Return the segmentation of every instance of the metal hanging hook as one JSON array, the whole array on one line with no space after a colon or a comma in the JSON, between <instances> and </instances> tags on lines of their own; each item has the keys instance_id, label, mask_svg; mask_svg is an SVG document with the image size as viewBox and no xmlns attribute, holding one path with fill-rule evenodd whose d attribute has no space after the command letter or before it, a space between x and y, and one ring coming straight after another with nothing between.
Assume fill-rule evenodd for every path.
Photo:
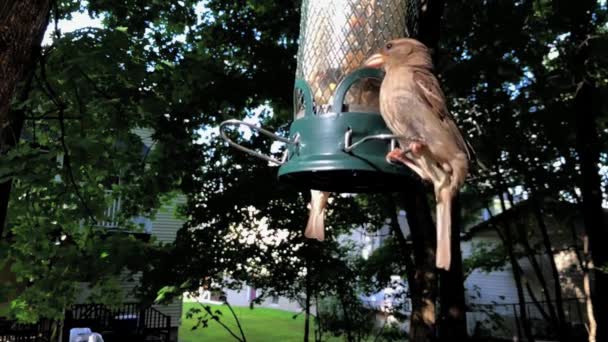
<instances>
[{"instance_id":1,"label":"metal hanging hook","mask_svg":"<svg viewBox=\"0 0 608 342\"><path fill-rule=\"evenodd\" d=\"M273 139L288 144L298 144L299 140L299 134L295 135L293 140L275 134L254 124L234 119L223 121L219 126L219 130L221 138L231 146L237 149L259 158L278 165L284 164L287 158L287 149L281 161L277 159L259 152L250 149L240 145L231 140L226 134L224 128L228 126L239 126L244 125Z\"/></svg>"},{"instance_id":2,"label":"metal hanging hook","mask_svg":"<svg viewBox=\"0 0 608 342\"><path fill-rule=\"evenodd\" d=\"M352 151L357 147L367 141L374 140L391 140L391 150L395 150L396 146L397 139L407 139L407 137L398 135L390 134L381 134L365 136L360 140L352 144L352 129L349 128L345 133L344 142L344 151L348 153Z\"/></svg>"}]
</instances>

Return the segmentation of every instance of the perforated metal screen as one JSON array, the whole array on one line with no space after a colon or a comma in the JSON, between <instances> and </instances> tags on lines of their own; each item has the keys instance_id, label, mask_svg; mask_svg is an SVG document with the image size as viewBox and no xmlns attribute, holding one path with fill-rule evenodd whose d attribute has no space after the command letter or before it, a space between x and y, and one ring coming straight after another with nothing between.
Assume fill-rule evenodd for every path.
<instances>
[{"instance_id":1,"label":"perforated metal screen","mask_svg":"<svg viewBox=\"0 0 608 342\"><path fill-rule=\"evenodd\" d=\"M347 74L360 67L364 60L379 49L386 41L405 36L406 30L406 8L408 0L303 0L297 71L296 77L305 80L311 87L316 113L328 112L334 91L339 83Z\"/></svg>"}]
</instances>

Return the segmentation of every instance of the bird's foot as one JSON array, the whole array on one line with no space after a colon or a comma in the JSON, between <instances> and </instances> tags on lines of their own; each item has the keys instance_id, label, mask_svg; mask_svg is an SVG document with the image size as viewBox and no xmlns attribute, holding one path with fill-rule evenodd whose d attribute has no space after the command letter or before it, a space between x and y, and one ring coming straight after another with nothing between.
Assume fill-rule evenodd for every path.
<instances>
[{"instance_id":1,"label":"bird's foot","mask_svg":"<svg viewBox=\"0 0 608 342\"><path fill-rule=\"evenodd\" d=\"M407 159L403 150L399 148L396 148L392 150L385 156L386 160L389 164L393 164L396 162L400 162L405 164L404 158L405 159Z\"/></svg>"},{"instance_id":2,"label":"bird's foot","mask_svg":"<svg viewBox=\"0 0 608 342\"><path fill-rule=\"evenodd\" d=\"M414 156L418 157L423 154L423 149L426 148L426 145L422 140L418 139L412 139L414 140L410 142L408 146L408 151L410 151Z\"/></svg>"},{"instance_id":3,"label":"bird's foot","mask_svg":"<svg viewBox=\"0 0 608 342\"><path fill-rule=\"evenodd\" d=\"M417 164L414 160L411 159L405 154L409 152L409 150L405 151L399 148L395 148L385 156L388 163L392 164L396 161L401 163L405 165L411 169L416 173L424 180L431 180L427 173L422 170Z\"/></svg>"}]
</instances>

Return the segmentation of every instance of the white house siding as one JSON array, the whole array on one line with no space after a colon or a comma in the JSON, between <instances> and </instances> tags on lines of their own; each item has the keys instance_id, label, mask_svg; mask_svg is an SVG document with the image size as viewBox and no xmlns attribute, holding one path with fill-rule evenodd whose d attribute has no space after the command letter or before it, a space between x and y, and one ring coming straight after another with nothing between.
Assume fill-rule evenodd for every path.
<instances>
[{"instance_id":1,"label":"white house siding","mask_svg":"<svg viewBox=\"0 0 608 342\"><path fill-rule=\"evenodd\" d=\"M180 296L178 299L171 303L166 305L153 305L153 307L161 312L166 315L171 316L171 326L175 327L179 326L182 312L182 300ZM131 294L133 290L138 283L141 278L141 274L136 274L131 281L123 281L121 285L121 289L123 290L123 294L125 294L125 302L133 302L136 300Z\"/></svg>"},{"instance_id":2,"label":"white house siding","mask_svg":"<svg viewBox=\"0 0 608 342\"><path fill-rule=\"evenodd\" d=\"M179 205L185 203L185 196L181 195L177 195L172 200L161 206L151 224L151 233L160 243L172 243L175 239L177 231L182 227L184 221L176 216L176 210ZM171 303L166 305L155 305L152 307L171 317L171 326L176 327L180 325L182 312L182 298L180 297ZM125 280L121 284L122 291L125 296L125 302L133 302L136 300L131 294L142 275L134 275L130 281Z\"/></svg>"},{"instance_id":3,"label":"white house siding","mask_svg":"<svg viewBox=\"0 0 608 342\"><path fill-rule=\"evenodd\" d=\"M149 148L151 148L153 144L152 133L153 135L153 130L149 128L136 128L132 130L132 132L141 138L143 143Z\"/></svg>"},{"instance_id":4,"label":"white house siding","mask_svg":"<svg viewBox=\"0 0 608 342\"><path fill-rule=\"evenodd\" d=\"M171 243L175 240L177 231L182 227L184 221L176 216L176 210L179 205L185 203L185 196L181 195L177 195L174 199L163 205L161 207L152 221L152 234L160 243ZM169 304L165 305L153 305L154 308L171 317L171 326L176 327L180 325L182 313L182 298L180 297ZM137 283L139 277L132 282L127 282L123 283L123 287L124 293L130 292Z\"/></svg>"},{"instance_id":5,"label":"white house siding","mask_svg":"<svg viewBox=\"0 0 608 342\"><path fill-rule=\"evenodd\" d=\"M488 273L477 269L471 272L465 280L465 287L467 303L472 304L514 303L518 301L517 291L510 267L505 267L504 270L490 272ZM470 257L475 249L478 245L491 243L496 244L498 242L493 234L480 234L471 241L464 241L461 245L463 259Z\"/></svg>"},{"instance_id":6,"label":"white house siding","mask_svg":"<svg viewBox=\"0 0 608 342\"><path fill-rule=\"evenodd\" d=\"M518 303L517 292L511 268L507 262L503 270L487 273L476 269L465 279L465 286L469 303L481 304L504 303ZM559 274L564 299L573 298L580 298L584 296L581 273L575 252L567 249L554 254L555 259ZM524 279L529 282L536 298L540 301L544 300L540 285L532 266L527 258L518 259L518 262L524 272ZM475 245L482 243L500 243L498 237L492 232L484 232L477 235L470 241L464 241L461 246L464 260L470 256ZM550 297L554 299L553 277L551 271L549 260L546 255L541 254L536 258L542 271L548 287ZM531 300L526 289L524 293L527 302ZM481 289L481 297L476 294L476 289Z\"/></svg>"},{"instance_id":7,"label":"white house siding","mask_svg":"<svg viewBox=\"0 0 608 342\"><path fill-rule=\"evenodd\" d=\"M185 196L181 195L177 195L174 199L163 205L161 207L156 214L152 222L152 234L159 242L166 243L171 243L175 240L177 232L182 226L185 220L177 217L177 213L176 211L179 205L184 204L186 200Z\"/></svg>"},{"instance_id":8,"label":"white house siding","mask_svg":"<svg viewBox=\"0 0 608 342\"><path fill-rule=\"evenodd\" d=\"M177 232L183 225L184 219L178 217L176 211L178 206L186 202L186 197L181 194L177 194L170 200L159 208L155 217L151 219L151 223L146 222L146 231L150 231L157 241L163 243L171 243L175 241ZM176 328L180 324L182 312L182 298L180 297L173 302L167 305L155 305L152 307L171 317L171 326ZM128 303L137 301L131 293L141 277L138 273L129 280L126 279L126 272L123 280L120 284L120 287L124 296L123 302ZM153 132L151 129L141 128L133 129L133 133L138 135L149 149L154 144L151 136ZM83 282L77 301L79 303L87 303L90 293L87 284Z\"/></svg>"},{"instance_id":9,"label":"white house siding","mask_svg":"<svg viewBox=\"0 0 608 342\"><path fill-rule=\"evenodd\" d=\"M260 295L260 292L245 284L241 290L223 289L224 294L228 303L232 306L242 306L240 307L250 306L252 300L256 298ZM256 304L255 307L273 308L293 312L301 312L302 308L299 304L284 297L278 297L278 302L273 302L273 298L269 297L264 299L261 304ZM208 291L201 289L200 291L192 296L184 298L187 301L216 303L211 298ZM314 310L314 305L311 310Z\"/></svg>"},{"instance_id":10,"label":"white house siding","mask_svg":"<svg viewBox=\"0 0 608 342\"><path fill-rule=\"evenodd\" d=\"M175 212L179 204L185 203L185 196L181 195L176 195L174 199L163 205L159 210L156 216L152 221L151 228L151 234L156 237L157 241L164 243L170 243L174 241L178 230L182 227L184 220L176 217ZM182 297L167 305L154 305L153 307L163 313L171 317L171 327L177 327L180 323L182 312ZM132 291L137 284L141 276L137 274L131 277L128 281L125 272L124 279L120 285L124 298L125 303L137 301L132 295ZM86 283L81 284L81 290L77 301L81 303L86 303L90 293Z\"/></svg>"},{"instance_id":11,"label":"white house siding","mask_svg":"<svg viewBox=\"0 0 608 342\"><path fill-rule=\"evenodd\" d=\"M278 302L273 302L272 296L268 298L265 298L263 302L257 306L261 307L270 308L274 308L292 312L297 313L301 313L304 309L298 303L298 302L290 300L284 297L278 297ZM313 303L310 308L312 313L316 312L316 307Z\"/></svg>"},{"instance_id":12,"label":"white house siding","mask_svg":"<svg viewBox=\"0 0 608 342\"><path fill-rule=\"evenodd\" d=\"M471 335L478 324L492 330L494 335L510 338L514 338L517 331L515 315L519 315L519 305L513 305L519 303L516 286L511 268L507 262L503 270L486 273L480 270L475 270L465 279L466 300L472 312L467 312L467 324ZM562 250L554 255L559 274L564 299L583 297L581 272L574 252L570 250ZM484 231L476 234L472 239L461 244L463 259L471 256L474 246L484 243L500 244L500 240L494 231ZM518 262L524 273L523 279L528 281L537 300L541 301L545 300L542 290L532 266L527 258L521 258ZM544 250L540 250L537 259L547 284L550 297L554 300L554 284L548 257L543 254ZM535 307L530 305L527 312L531 320L536 322L532 325L540 331L545 330L549 328L539 311ZM484 321L490 317L483 310L491 307L491 311L502 316L504 325L500 328L494 327ZM566 307L566 314L572 316L573 322L581 321L580 314L571 307ZM552 235L552 242L556 245L565 245L568 240ZM524 297L526 302L533 301L524 287ZM567 306L574 303L564 303Z\"/></svg>"},{"instance_id":13,"label":"white house siding","mask_svg":"<svg viewBox=\"0 0 608 342\"><path fill-rule=\"evenodd\" d=\"M184 222L184 219L179 218L176 211L179 205L184 204L186 200L184 195L178 194L173 199L161 206L161 207L156 214L152 222L152 234L160 243L171 243L175 241L177 232L182 226ZM158 305L152 306L156 309L167 315L171 316L171 326L177 326L180 324L182 312L182 297L167 305Z\"/></svg>"},{"instance_id":14,"label":"white house siding","mask_svg":"<svg viewBox=\"0 0 608 342\"><path fill-rule=\"evenodd\" d=\"M153 305L153 307L161 312L166 315L171 316L171 327L177 327L181 324L182 306L182 298L180 297L171 303L166 305Z\"/></svg>"}]
</instances>

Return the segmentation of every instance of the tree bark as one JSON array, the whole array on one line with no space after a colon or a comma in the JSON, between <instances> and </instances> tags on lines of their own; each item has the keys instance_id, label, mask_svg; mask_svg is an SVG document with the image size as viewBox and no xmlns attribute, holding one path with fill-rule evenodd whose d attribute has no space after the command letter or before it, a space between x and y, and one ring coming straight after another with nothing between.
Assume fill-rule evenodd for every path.
<instances>
[{"instance_id":1,"label":"tree bark","mask_svg":"<svg viewBox=\"0 0 608 342\"><path fill-rule=\"evenodd\" d=\"M600 159L601 144L599 138L597 119L601 111L597 84L588 69L593 67L594 63L589 63L592 56L590 50L589 41L597 32L599 26L593 19L599 2L593 0L583 0L574 2L565 0L553 0L554 20L563 25L561 29L571 31L571 44L576 47L570 57L569 63L575 87L572 114L573 121L576 125L576 149L581 176L578 183L581 193L581 210L587 235L589 240L591 256L595 270L592 298L595 317L597 325L596 337L597 341L608 341L608 294L605 290L608 286L608 273L596 270L601 267L608 267L608 249L604 246L608 238L608 221L604 215L602 205L602 186L598 166Z\"/></svg>"},{"instance_id":2,"label":"tree bark","mask_svg":"<svg viewBox=\"0 0 608 342\"><path fill-rule=\"evenodd\" d=\"M311 273L310 262L310 257L307 257L306 264L307 262L307 269L306 267L307 273L305 279L306 284L305 291L306 291L305 296L305 317L304 338L304 342L309 342L310 318L310 311L311 299L312 285L310 271Z\"/></svg>"},{"instance_id":3,"label":"tree bark","mask_svg":"<svg viewBox=\"0 0 608 342\"><path fill-rule=\"evenodd\" d=\"M425 322L419 318L423 317L423 304L422 293L417 280L417 266L412 258L413 254L413 249L412 245L408 243L399 225L397 213L399 208L392 197L388 194L387 199L387 203L384 207L388 209L387 214L390 219L391 229L403 252L402 257L402 261L406 267L406 276L412 305L410 319L410 335L409 337L411 341L430 341L433 337L434 326L427 326ZM410 230L419 228L412 228L412 225L417 224L408 213L408 224ZM412 331L416 331L417 339L415 339ZM423 331L427 331L427 334L422 334Z\"/></svg>"},{"instance_id":4,"label":"tree bark","mask_svg":"<svg viewBox=\"0 0 608 342\"><path fill-rule=\"evenodd\" d=\"M598 168L599 158L599 145L596 120L592 106L594 89L591 84L584 82L579 89L575 99L575 106L578 120L577 135L578 144L577 148L581 167L582 179L581 185L582 203L582 211L584 223L589 240L592 260L595 267L608 267L608 250L605 246L605 241L608 241L608 225L605 221L602 205L601 181ZM608 294L604 289L608 288L608 273L597 270L594 274L595 280L593 298L597 328L596 337L597 341L608 341Z\"/></svg>"},{"instance_id":5,"label":"tree bark","mask_svg":"<svg viewBox=\"0 0 608 342\"><path fill-rule=\"evenodd\" d=\"M410 341L423 342L436 340L436 309L435 302L437 295L437 277L435 265L435 255L436 243L435 226L432 219L429 206L423 190L412 188L413 192L405 194L404 198L408 224L410 228L413 248L414 262L416 268L412 280L408 279L410 287L412 306L410 321Z\"/></svg>"},{"instance_id":6,"label":"tree bark","mask_svg":"<svg viewBox=\"0 0 608 342\"><path fill-rule=\"evenodd\" d=\"M18 84L29 69L32 69L39 54L40 47L49 17L51 0L21 0L19 1L4 1L0 6L0 153L4 153L17 143L23 126L24 116L20 111L10 111L10 105ZM2 236L7 214L7 209L11 186L11 181L0 184L0 237Z\"/></svg>"},{"instance_id":7,"label":"tree bark","mask_svg":"<svg viewBox=\"0 0 608 342\"><path fill-rule=\"evenodd\" d=\"M578 242L579 238L574 219L569 224L572 237L573 245L577 258L579 266L583 274L583 289L585 296L585 309L587 316L587 322L586 326L588 334L588 342L596 342L596 338L597 324L594 315L593 303L591 293L591 287L590 270L594 266L589 254L589 239L585 232L582 237L583 246L581 252Z\"/></svg>"},{"instance_id":8,"label":"tree bark","mask_svg":"<svg viewBox=\"0 0 608 342\"><path fill-rule=\"evenodd\" d=\"M464 281L460 243L461 222L460 203L459 198L456 197L453 204L451 241L452 257L451 266L449 271L441 271L439 274L439 299L441 311L439 317L439 336L441 340L446 341L463 340L467 338L466 314Z\"/></svg>"}]
</instances>

